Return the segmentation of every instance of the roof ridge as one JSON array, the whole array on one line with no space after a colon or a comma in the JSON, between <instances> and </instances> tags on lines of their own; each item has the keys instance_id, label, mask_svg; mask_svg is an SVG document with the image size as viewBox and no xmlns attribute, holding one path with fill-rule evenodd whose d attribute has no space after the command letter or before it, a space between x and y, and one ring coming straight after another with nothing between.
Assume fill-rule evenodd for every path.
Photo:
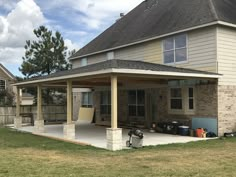
<instances>
[{"instance_id":1,"label":"roof ridge","mask_svg":"<svg viewBox=\"0 0 236 177\"><path fill-rule=\"evenodd\" d=\"M211 11L213 15L216 20L220 20L219 19L214 3L213 0L209 0L210 8Z\"/></svg>"}]
</instances>

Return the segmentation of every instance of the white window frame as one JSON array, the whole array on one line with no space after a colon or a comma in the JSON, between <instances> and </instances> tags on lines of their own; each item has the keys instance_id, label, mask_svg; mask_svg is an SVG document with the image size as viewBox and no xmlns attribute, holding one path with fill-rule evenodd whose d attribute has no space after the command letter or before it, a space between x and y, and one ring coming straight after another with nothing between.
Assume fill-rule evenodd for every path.
<instances>
[{"instance_id":1,"label":"white window frame","mask_svg":"<svg viewBox=\"0 0 236 177\"><path fill-rule=\"evenodd\" d=\"M107 55L107 60L111 60L114 59L114 51L110 51L112 52L108 52Z\"/></svg>"},{"instance_id":2,"label":"white window frame","mask_svg":"<svg viewBox=\"0 0 236 177\"><path fill-rule=\"evenodd\" d=\"M188 63L188 35L184 33L185 34L181 34L166 38L162 40L162 60L163 64L168 65L181 64ZM179 48L175 48L175 38L181 35L185 35L186 37L186 46L184 47ZM182 61L176 62L176 50L180 50L178 49L186 49L186 60ZM169 52L172 51L174 52L174 62L169 63L165 63L165 52ZM170 39L168 38L173 38L173 49L169 50L165 50L165 40Z\"/></svg>"},{"instance_id":3,"label":"white window frame","mask_svg":"<svg viewBox=\"0 0 236 177\"><path fill-rule=\"evenodd\" d=\"M0 87L0 91L5 91L6 89L6 80L2 79L0 79L0 81L3 81L4 83L4 89L1 89L1 87Z\"/></svg>"},{"instance_id":4,"label":"white window frame","mask_svg":"<svg viewBox=\"0 0 236 177\"><path fill-rule=\"evenodd\" d=\"M168 113L170 114L174 114L189 115L193 115L195 114L196 106L196 90L194 86L185 86L181 87L169 87L168 90ZM171 109L171 89L173 89L174 88L181 88L182 104L182 109ZM193 88L193 97L191 97L193 100L193 109L189 109L189 98L190 100L189 93L189 88Z\"/></svg>"},{"instance_id":5,"label":"white window frame","mask_svg":"<svg viewBox=\"0 0 236 177\"><path fill-rule=\"evenodd\" d=\"M91 92L82 92L82 99L81 106L86 108L90 108L93 107L93 98L91 103L90 104L89 94L91 94L92 99L93 97L93 93ZM82 101L84 101L84 95L87 95L87 104L86 104Z\"/></svg>"},{"instance_id":6,"label":"white window frame","mask_svg":"<svg viewBox=\"0 0 236 177\"><path fill-rule=\"evenodd\" d=\"M83 67L88 65L88 61L87 58L82 58L80 61L80 66Z\"/></svg>"}]
</instances>

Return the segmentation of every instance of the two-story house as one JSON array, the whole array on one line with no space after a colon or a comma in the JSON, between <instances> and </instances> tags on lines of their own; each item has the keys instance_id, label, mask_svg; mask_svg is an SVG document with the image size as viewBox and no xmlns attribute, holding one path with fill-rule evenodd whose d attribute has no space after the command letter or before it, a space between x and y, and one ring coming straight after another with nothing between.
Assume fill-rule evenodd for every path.
<instances>
[{"instance_id":1,"label":"two-story house","mask_svg":"<svg viewBox=\"0 0 236 177\"><path fill-rule=\"evenodd\" d=\"M121 149L121 129L117 127L136 125L142 127L150 127L152 122L158 122L175 120L183 122L191 126L194 119L203 122L209 119L214 120L218 135L221 136L226 132L236 131L236 29L236 1L226 0L146 0L116 22L109 28L81 49L70 58L73 66L73 70L62 72L16 84L19 87L36 85L40 91L42 85L67 85L68 107L68 121L64 129L65 136L70 136L68 129L73 130L72 115L72 88L88 88L92 91L82 93L82 105L95 108L95 123L102 125L111 125L112 128L107 129L107 147L112 150ZM43 126L39 115L37 126Z\"/></svg>"}]
</instances>

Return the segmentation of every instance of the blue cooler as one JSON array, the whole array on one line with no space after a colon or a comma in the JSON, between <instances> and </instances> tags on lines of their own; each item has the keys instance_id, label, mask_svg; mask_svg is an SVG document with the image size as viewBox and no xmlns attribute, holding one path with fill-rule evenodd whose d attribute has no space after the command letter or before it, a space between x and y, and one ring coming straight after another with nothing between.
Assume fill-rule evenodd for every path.
<instances>
[{"instance_id":1,"label":"blue cooler","mask_svg":"<svg viewBox=\"0 0 236 177\"><path fill-rule=\"evenodd\" d=\"M189 127L187 126L180 126L179 125L178 130L179 135L184 136L188 136L189 134Z\"/></svg>"}]
</instances>

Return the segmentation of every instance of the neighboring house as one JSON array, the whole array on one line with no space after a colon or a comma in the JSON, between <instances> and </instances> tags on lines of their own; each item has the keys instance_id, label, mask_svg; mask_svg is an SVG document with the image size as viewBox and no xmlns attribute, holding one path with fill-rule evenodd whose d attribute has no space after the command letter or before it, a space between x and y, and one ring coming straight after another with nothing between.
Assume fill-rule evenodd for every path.
<instances>
[{"instance_id":1,"label":"neighboring house","mask_svg":"<svg viewBox=\"0 0 236 177\"><path fill-rule=\"evenodd\" d=\"M219 136L221 136L226 132L236 131L236 14L236 1L226 0L146 0L126 15L120 19L100 35L72 56L70 60L73 66L72 70L22 82L15 85L20 86L43 84L67 85L68 91L72 88L90 88L92 92L83 92L81 104L86 107L95 107L96 123L102 125L112 125L112 129L107 129L108 149L119 149L120 130L116 126L131 126L150 127L151 123L176 120L191 126L192 122L197 121L198 125L209 124L208 120L212 121ZM68 106L70 110L70 92L68 92ZM70 111L68 112L68 125L70 125Z\"/></svg>"},{"instance_id":2,"label":"neighboring house","mask_svg":"<svg viewBox=\"0 0 236 177\"><path fill-rule=\"evenodd\" d=\"M26 105L24 106L29 105L33 105L34 103L34 96L32 94L26 93L25 93L21 91L20 93L21 99L21 105Z\"/></svg>"},{"instance_id":3,"label":"neighboring house","mask_svg":"<svg viewBox=\"0 0 236 177\"><path fill-rule=\"evenodd\" d=\"M0 63L0 92L7 91L9 93L13 93L13 87L10 85L16 82L14 81L16 80L13 74L8 70ZM6 99L4 98L0 98L0 102L3 102L3 99Z\"/></svg>"}]
</instances>

